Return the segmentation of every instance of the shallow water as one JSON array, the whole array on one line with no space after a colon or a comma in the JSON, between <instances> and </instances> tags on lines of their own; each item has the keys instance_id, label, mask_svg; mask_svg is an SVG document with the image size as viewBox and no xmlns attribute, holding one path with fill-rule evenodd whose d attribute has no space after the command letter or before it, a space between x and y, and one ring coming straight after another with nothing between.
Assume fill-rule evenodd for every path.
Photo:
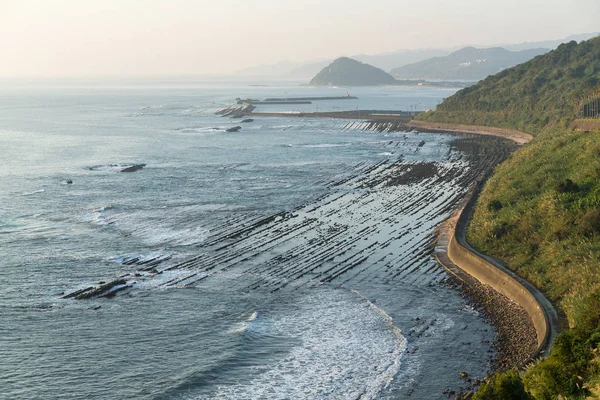
<instances>
[{"instance_id":1,"label":"shallow water","mask_svg":"<svg viewBox=\"0 0 600 400\"><path fill-rule=\"evenodd\" d=\"M239 97L345 95L346 89L317 89L288 84L260 88L239 83L117 83L43 84L38 83L7 86L0 90L0 237L2 281L0 288L0 385L6 398L82 399L97 398L175 399L336 398L443 398L444 387L460 388L459 371L481 376L487 369L491 328L454 292L440 283L446 276L427 253L433 230L465 191L459 180L471 169L468 161L451 145L452 137L438 134L344 130L347 121L294 118L257 118L236 133L223 132L240 122L213 115ZM361 100L344 108L409 109L412 104L430 108L452 93L445 89L383 87L351 90ZM126 282L114 298L62 299L65 294L120 278ZM121 167L145 162L146 168L132 173L119 173ZM318 107L343 107L325 102Z\"/></svg>"}]
</instances>

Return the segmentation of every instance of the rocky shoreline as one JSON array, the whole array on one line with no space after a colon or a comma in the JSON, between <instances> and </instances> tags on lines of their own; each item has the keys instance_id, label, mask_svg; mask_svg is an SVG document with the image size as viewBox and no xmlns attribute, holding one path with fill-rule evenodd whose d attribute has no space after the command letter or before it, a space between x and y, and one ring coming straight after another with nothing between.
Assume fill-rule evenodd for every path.
<instances>
[{"instance_id":1,"label":"rocky shoreline","mask_svg":"<svg viewBox=\"0 0 600 400\"><path fill-rule=\"evenodd\" d=\"M524 308L504 295L496 291L488 285L482 284L475 280L469 281L462 281L453 277L448 283L452 288L458 288L468 304L472 306L483 315L486 320L494 327L496 334L491 357L492 363L492 372L503 371L513 368L523 366L528 360L537 347L537 335L531 319Z\"/></svg>"}]
</instances>

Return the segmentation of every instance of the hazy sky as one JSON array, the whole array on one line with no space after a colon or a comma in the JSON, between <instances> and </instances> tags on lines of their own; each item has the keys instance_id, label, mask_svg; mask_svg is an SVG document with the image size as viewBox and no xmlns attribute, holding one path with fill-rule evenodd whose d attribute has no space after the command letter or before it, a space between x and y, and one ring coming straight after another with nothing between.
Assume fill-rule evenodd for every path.
<instances>
[{"instance_id":1,"label":"hazy sky","mask_svg":"<svg viewBox=\"0 0 600 400\"><path fill-rule=\"evenodd\" d=\"M0 76L52 76L139 75L229 73L253 65L288 60L308 60L363 53L371 54L418 48L440 48L471 44L485 45L557 39L577 33L600 31L600 0L594 0L339 0L168 0L0 0Z\"/></svg>"}]
</instances>

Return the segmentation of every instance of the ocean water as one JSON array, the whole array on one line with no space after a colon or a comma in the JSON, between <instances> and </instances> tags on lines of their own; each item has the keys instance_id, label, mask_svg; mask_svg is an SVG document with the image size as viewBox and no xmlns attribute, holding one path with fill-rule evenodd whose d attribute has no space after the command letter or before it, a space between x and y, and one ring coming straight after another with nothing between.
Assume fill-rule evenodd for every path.
<instances>
[{"instance_id":1,"label":"ocean water","mask_svg":"<svg viewBox=\"0 0 600 400\"><path fill-rule=\"evenodd\" d=\"M433 232L466 190L461 180L473 166L453 144L455 137L429 133L362 130L368 125L333 119L256 118L250 124L214 115L218 110L232 105L236 97L344 96L347 88L309 88L290 81L267 86L237 82L133 81L60 82L3 82L0 91L0 383L0 398L15 399L427 399L444 398L443 389L465 386L457 374L483 375L489 367L491 328L458 294L442 283L446 274L428 254ZM350 89L360 99L303 106L302 111L432 108L455 90L431 88L383 87ZM64 298L78 290L93 289L114 281L112 289L84 298ZM298 111L299 106L264 106L260 111ZM137 172L121 173L121 168L142 163L147 165ZM224 130L239 124L243 130L232 134Z\"/></svg>"}]
</instances>

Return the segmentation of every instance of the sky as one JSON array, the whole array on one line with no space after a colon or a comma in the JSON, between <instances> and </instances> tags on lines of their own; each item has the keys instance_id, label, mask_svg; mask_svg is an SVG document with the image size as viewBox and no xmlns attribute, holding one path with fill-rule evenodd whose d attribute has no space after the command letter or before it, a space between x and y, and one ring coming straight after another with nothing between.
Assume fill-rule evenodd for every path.
<instances>
[{"instance_id":1,"label":"sky","mask_svg":"<svg viewBox=\"0 0 600 400\"><path fill-rule=\"evenodd\" d=\"M575 34L600 31L600 1L596 0L353 0L110 0L0 0L0 77L34 76L51 77L77 77L133 75L143 76L174 75L228 74L253 65L274 63L282 60L303 61L334 58L346 55L387 53L405 49L430 48L453 48L464 45L488 45L559 39Z\"/></svg>"}]
</instances>

